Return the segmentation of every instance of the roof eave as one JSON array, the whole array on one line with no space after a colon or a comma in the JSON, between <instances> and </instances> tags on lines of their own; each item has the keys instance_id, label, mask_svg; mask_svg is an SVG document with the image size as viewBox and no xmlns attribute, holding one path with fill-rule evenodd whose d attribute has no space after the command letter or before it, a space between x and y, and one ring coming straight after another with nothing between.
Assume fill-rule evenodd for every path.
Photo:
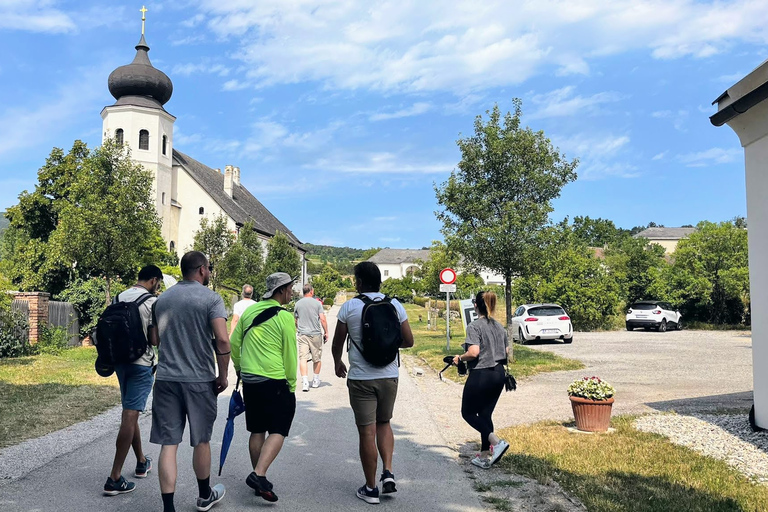
<instances>
[{"instance_id":1,"label":"roof eave","mask_svg":"<svg viewBox=\"0 0 768 512\"><path fill-rule=\"evenodd\" d=\"M768 83L767 81L745 95L711 116L710 120L713 125L719 127L725 124L740 115L747 112L751 108L755 106L768 98ZM720 96L716 102L726 96L728 91Z\"/></svg>"}]
</instances>

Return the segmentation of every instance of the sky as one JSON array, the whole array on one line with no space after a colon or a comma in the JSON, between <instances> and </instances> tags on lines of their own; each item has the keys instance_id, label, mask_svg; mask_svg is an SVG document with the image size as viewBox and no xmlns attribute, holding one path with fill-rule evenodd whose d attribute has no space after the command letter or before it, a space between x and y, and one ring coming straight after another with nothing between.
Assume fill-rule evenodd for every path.
<instances>
[{"instance_id":1,"label":"sky","mask_svg":"<svg viewBox=\"0 0 768 512\"><path fill-rule=\"evenodd\" d=\"M746 213L743 149L729 127L714 128L709 121L715 98L768 58L768 7L764 1L615 0L521 1L403 0L395 1L309 0L177 0L146 3L146 36L153 65L170 76L175 90L165 109L175 116L174 147L211 167L240 166L243 184L303 242L356 247L421 248L441 238L434 187L446 181L461 158L455 141L472 134L475 117L498 105L505 112L513 109L513 97L523 100L523 124L544 132L568 159L579 158L578 180L564 187L551 218L556 221L576 215L607 218L624 228L655 222L669 227L730 219ZM0 0L0 211L16 203L20 191L33 188L37 172L54 146L69 149L77 138L94 147L100 144L101 109L114 102L106 86L110 71L132 61L141 31L141 3L117 1Z\"/></svg>"}]
</instances>

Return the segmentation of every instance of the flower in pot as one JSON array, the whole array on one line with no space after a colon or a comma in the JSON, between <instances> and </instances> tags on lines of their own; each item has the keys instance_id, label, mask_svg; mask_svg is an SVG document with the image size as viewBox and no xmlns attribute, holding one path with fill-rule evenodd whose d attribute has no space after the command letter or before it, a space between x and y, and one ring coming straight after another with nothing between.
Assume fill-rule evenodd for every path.
<instances>
[{"instance_id":1,"label":"flower in pot","mask_svg":"<svg viewBox=\"0 0 768 512\"><path fill-rule=\"evenodd\" d=\"M611 385L595 376L575 380L568 388L568 393L571 403L578 430L590 432L605 432L609 429L611 412L615 391Z\"/></svg>"}]
</instances>

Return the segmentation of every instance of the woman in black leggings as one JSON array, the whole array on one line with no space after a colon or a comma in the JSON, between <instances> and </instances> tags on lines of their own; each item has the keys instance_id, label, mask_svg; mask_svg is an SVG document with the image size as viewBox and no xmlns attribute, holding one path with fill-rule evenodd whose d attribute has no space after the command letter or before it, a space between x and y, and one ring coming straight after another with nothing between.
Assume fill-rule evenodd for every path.
<instances>
[{"instance_id":1,"label":"woman in black leggings","mask_svg":"<svg viewBox=\"0 0 768 512\"><path fill-rule=\"evenodd\" d=\"M508 340L506 331L502 325L492 318L496 305L497 298L494 293L480 291L473 301L479 318L468 325L466 341L463 346L466 352L455 357L453 362L466 361L469 372L469 376L465 384L462 400L462 416L469 425L481 433L481 453L471 460L472 464L488 470L505 453L509 446L507 442L500 439L494 432L492 415L500 395L504 387L505 375L504 366L507 362Z\"/></svg>"}]
</instances>

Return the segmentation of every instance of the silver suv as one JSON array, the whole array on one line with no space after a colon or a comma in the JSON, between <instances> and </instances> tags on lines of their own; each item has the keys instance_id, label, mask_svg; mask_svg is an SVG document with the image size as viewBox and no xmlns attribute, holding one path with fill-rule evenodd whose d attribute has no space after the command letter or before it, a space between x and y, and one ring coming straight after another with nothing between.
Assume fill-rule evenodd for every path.
<instances>
[{"instance_id":1,"label":"silver suv","mask_svg":"<svg viewBox=\"0 0 768 512\"><path fill-rule=\"evenodd\" d=\"M673 329L682 330L683 326L682 319L682 315L672 306L669 303L661 301L639 301L632 304L629 309L626 316L626 330L631 331L635 328L641 327L647 330L652 328L660 332L664 332L669 329Z\"/></svg>"}]
</instances>

